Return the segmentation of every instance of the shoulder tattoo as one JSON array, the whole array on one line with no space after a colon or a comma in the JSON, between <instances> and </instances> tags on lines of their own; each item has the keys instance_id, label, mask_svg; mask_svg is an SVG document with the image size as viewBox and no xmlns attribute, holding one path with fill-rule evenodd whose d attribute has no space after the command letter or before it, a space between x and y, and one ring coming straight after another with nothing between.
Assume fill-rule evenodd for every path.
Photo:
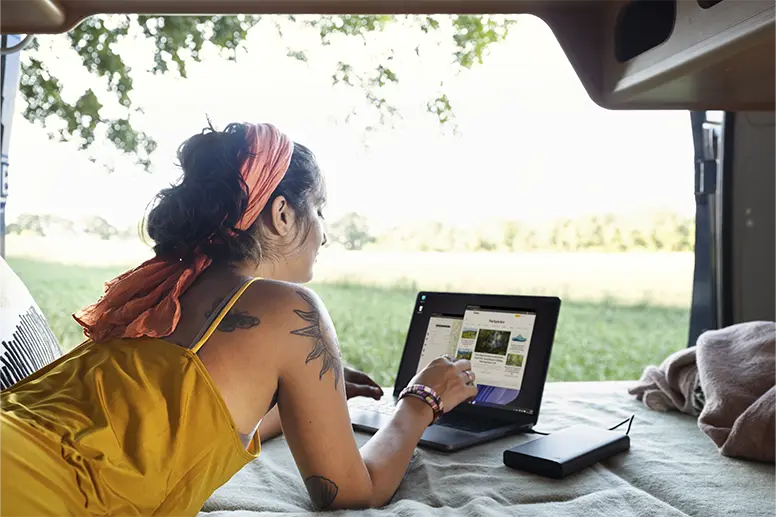
<instances>
[{"instance_id":1,"label":"shoulder tattoo","mask_svg":"<svg viewBox=\"0 0 776 517\"><path fill-rule=\"evenodd\" d=\"M218 331L225 332L233 332L238 329L247 329L255 327L260 324L260 319L250 314L246 311L242 311L232 308L222 319L217 328ZM211 318L221 307L222 301L217 300L214 304L210 311L205 314L206 318Z\"/></svg>"},{"instance_id":2,"label":"shoulder tattoo","mask_svg":"<svg viewBox=\"0 0 776 517\"><path fill-rule=\"evenodd\" d=\"M334 501L338 492L338 486L332 481L322 476L310 476L305 481L305 485L312 501L317 508L321 510L325 510L329 508Z\"/></svg>"},{"instance_id":3,"label":"shoulder tattoo","mask_svg":"<svg viewBox=\"0 0 776 517\"><path fill-rule=\"evenodd\" d=\"M307 323L305 327L290 332L295 335L312 338L314 342L313 350L307 356L305 364L320 358L322 362L319 377L322 381L323 376L332 369L335 389L337 389L342 375L342 367L339 355L339 348L333 333L322 320L321 315L315 306L315 302L305 293L298 291L299 296L308 304L308 310L295 309L294 313Z\"/></svg>"}]
</instances>

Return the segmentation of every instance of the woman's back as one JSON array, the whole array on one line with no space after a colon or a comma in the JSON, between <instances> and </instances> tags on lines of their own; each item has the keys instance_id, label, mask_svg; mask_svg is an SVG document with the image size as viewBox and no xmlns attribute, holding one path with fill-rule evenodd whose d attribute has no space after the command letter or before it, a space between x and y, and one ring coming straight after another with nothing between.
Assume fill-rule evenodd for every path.
<instances>
[{"instance_id":1,"label":"woman's back","mask_svg":"<svg viewBox=\"0 0 776 517\"><path fill-rule=\"evenodd\" d=\"M298 284L311 280L316 256L326 241L322 212L326 191L314 156L268 124L231 124L221 133L211 128L187 140L178 152L184 175L179 183L161 192L147 219L147 233L154 242L155 257L107 283L104 297L74 315L90 341L2 394L0 412L1 441L0 513L16 515L151 514L195 515L213 491L259 453L259 426L264 437L283 432L314 504L320 508L382 505L394 494L423 430L444 411L477 394L469 361L438 358L417 374L400 398L393 419L360 451L349 420L346 381L337 339L329 313L316 294Z\"/></svg>"},{"instance_id":2,"label":"woman's back","mask_svg":"<svg viewBox=\"0 0 776 517\"><path fill-rule=\"evenodd\" d=\"M3 455L3 475L21 489L18 494L4 493L2 514L17 515L14 502L30 508L23 499L29 497L37 500L42 514L56 514L59 509L41 493L22 493L30 484L24 482L24 476L57 480L63 461L75 475L67 487L58 482L55 491L69 493L68 512L99 514L196 514L207 496L258 455L260 444L256 433L246 450L227 407L211 377L197 353L251 282L248 282L224 305L200 340L190 349L159 339L147 338L111 340L103 343L86 342L70 353L2 394L2 445L9 450L35 443L41 459L31 472L27 461L14 462L13 455Z\"/></svg>"}]
</instances>

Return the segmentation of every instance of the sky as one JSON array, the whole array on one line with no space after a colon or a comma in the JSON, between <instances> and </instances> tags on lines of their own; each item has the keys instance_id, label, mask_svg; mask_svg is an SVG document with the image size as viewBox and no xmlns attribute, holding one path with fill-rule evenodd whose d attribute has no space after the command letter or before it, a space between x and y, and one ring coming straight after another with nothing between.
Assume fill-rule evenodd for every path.
<instances>
[{"instance_id":1,"label":"sky","mask_svg":"<svg viewBox=\"0 0 776 517\"><path fill-rule=\"evenodd\" d=\"M136 72L133 102L145 112L136 124L159 142L150 174L106 146L96 145L90 155L69 144L49 141L45 130L22 119L22 101L17 98L9 155L10 169L9 222L23 213L53 214L74 219L97 213L121 227L136 224L157 192L179 178L174 153L181 141L204 128L208 116L218 128L234 121L272 122L293 139L313 149L327 177L329 221L353 210L367 216L376 228L418 220L440 220L455 224L476 223L494 218L536 220L604 212L621 213L649 210L668 210L690 215L694 209L692 138L688 111L607 111L592 103L548 27L539 19L522 15L506 41L493 47L482 65L463 71L449 64L451 45L433 34L422 39L401 24L364 41L336 37L328 47L320 46L313 31L287 27L281 39L273 30L253 30L237 61L228 61L212 51L203 52L203 62L189 64L188 79L141 72L151 66L149 41L133 40L120 44L120 55ZM331 76L337 61L345 56L349 62L365 67L383 62L388 55L401 82L384 93L399 109L401 118L372 132L363 130L373 120L364 112L363 92L332 85ZM79 66L76 57L58 40L52 39L55 58L46 61L66 86L63 95L70 98L100 83ZM425 110L425 103L444 90L455 110L458 132L442 126ZM288 47L307 51L308 63L287 58ZM361 115L344 119L355 108Z\"/></svg>"}]
</instances>

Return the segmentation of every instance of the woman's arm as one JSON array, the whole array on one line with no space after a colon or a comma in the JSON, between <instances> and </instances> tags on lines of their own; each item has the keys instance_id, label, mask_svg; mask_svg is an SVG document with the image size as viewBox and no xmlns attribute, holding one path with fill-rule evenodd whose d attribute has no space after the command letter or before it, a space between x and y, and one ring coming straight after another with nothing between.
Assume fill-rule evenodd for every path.
<instances>
[{"instance_id":1,"label":"woman's arm","mask_svg":"<svg viewBox=\"0 0 776 517\"><path fill-rule=\"evenodd\" d=\"M346 396L349 399L360 396L372 398L378 400L382 397L383 391L375 381L366 374L358 370L345 366L343 378L345 382ZM274 438L282 434L282 428L278 411L276 404L265 416L262 420L259 427L261 442Z\"/></svg>"},{"instance_id":2,"label":"woman's arm","mask_svg":"<svg viewBox=\"0 0 776 517\"><path fill-rule=\"evenodd\" d=\"M317 508L359 508L384 505L396 491L422 433L432 421L433 411L424 401L403 398L388 425L375 434L359 451L351 425L346 400L343 373L336 336L328 313L316 295L307 289L297 288L297 302L285 324L286 340L284 361L279 365L278 407L283 430L311 498ZM468 361L451 362L447 359L438 359L414 379L430 386L440 394L446 409L451 409L464 400L477 394L466 373L472 367Z\"/></svg>"},{"instance_id":3,"label":"woman's arm","mask_svg":"<svg viewBox=\"0 0 776 517\"><path fill-rule=\"evenodd\" d=\"M417 443L426 427L433 417L432 409L425 403L415 398L406 398L399 402L396 413L390 425L380 430L376 446L374 439L361 448L361 455L367 465L373 487L386 487L387 494L377 494L377 500L389 499L392 494L391 487L397 486L401 480ZM262 443L283 433L278 409L276 405L264 418L259 427L260 438ZM389 447L395 449L393 453L384 454ZM387 457L393 460L383 461ZM386 477L380 481L380 477Z\"/></svg>"},{"instance_id":4,"label":"woman's arm","mask_svg":"<svg viewBox=\"0 0 776 517\"><path fill-rule=\"evenodd\" d=\"M370 506L381 506L387 503L395 492L404 476L416 446L426 428L433 421L433 412L428 404L420 400L408 397L399 401L397 408L389 424L381 429L359 450L368 471L372 487Z\"/></svg>"}]
</instances>

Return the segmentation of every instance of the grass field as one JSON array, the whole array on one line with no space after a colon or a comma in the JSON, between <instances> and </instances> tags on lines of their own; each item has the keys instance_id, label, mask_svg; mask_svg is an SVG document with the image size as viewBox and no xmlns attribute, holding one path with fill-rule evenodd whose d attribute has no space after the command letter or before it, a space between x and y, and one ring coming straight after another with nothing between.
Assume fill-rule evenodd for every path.
<instances>
[{"instance_id":1,"label":"grass field","mask_svg":"<svg viewBox=\"0 0 776 517\"><path fill-rule=\"evenodd\" d=\"M556 381L633 379L639 377L645 365L659 363L670 353L687 345L689 292L676 281L692 271L686 271L686 256L669 260L656 254L650 261L636 256L632 265L628 255L606 259L591 273L590 258L565 257L566 265L557 256L549 269L546 258L530 257L521 260L535 262L534 269L507 285L502 274L498 292L533 291L556 292L564 298L551 362L550 379ZM397 258L372 258L350 254L348 260L361 264L362 274L346 275L340 262L338 276L333 273L336 260L322 261L331 273L322 275L327 282L312 285L326 303L338 332L345 361L369 373L384 386L392 384L410 317L418 284L423 290L439 284L394 276L393 283L385 271L389 264L398 271ZM85 267L12 256L8 262L26 284L46 315L55 333L67 349L82 341L81 328L72 320L71 313L95 300L101 294L103 282L126 269L118 265ZM496 290L488 283L498 280L489 261L503 261L505 269L509 261L481 254L484 265L470 256L468 270L485 271L484 280L477 281L477 275L463 275L460 282L449 280L455 276L449 272L444 276L449 287L459 288L484 286L480 290ZM597 285L597 291L591 292L574 285L569 269L574 260L583 260L579 285ZM403 269L417 272L427 266L430 273L434 262L429 259L414 257ZM635 266L640 273L636 282L623 282L619 277ZM592 283L591 277L613 271L606 282ZM382 272L379 280L364 277L369 270ZM689 285L691 277L685 276L682 281ZM512 266L521 259L513 257ZM370 282L372 286L354 282Z\"/></svg>"},{"instance_id":2,"label":"grass field","mask_svg":"<svg viewBox=\"0 0 776 517\"><path fill-rule=\"evenodd\" d=\"M331 284L345 283L389 287L403 286L412 289L474 292L509 293L559 296L564 300L587 301L613 301L617 303L688 307L690 303L694 258L692 253L631 252L627 253L606 253L586 252L574 253L544 252L518 253L459 253L347 252L330 248L323 251L316 266L316 281ZM152 255L150 249L138 240L100 240L86 237L58 236L41 237L10 235L6 240L10 256L92 267L113 267L112 271L141 262Z\"/></svg>"}]
</instances>

